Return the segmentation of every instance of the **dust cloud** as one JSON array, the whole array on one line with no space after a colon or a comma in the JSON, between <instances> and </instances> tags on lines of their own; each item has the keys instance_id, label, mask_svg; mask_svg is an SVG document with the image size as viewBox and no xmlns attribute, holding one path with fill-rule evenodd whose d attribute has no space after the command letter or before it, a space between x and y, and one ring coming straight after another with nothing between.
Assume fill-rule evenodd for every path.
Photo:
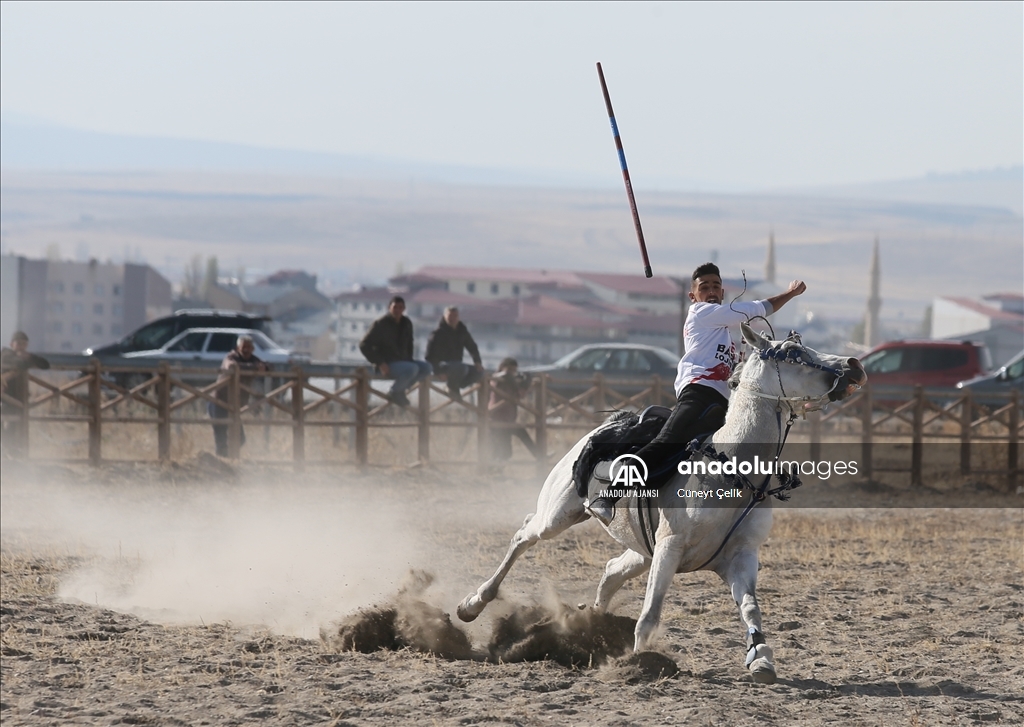
<instances>
[{"instance_id":1,"label":"dust cloud","mask_svg":"<svg viewBox=\"0 0 1024 727\"><path fill-rule=\"evenodd\" d=\"M415 502L395 495L380 475L350 479L299 475L291 471L265 472L233 477L230 470L184 481L127 468L90 475L59 468L19 468L5 461L0 496L0 526L5 544L74 558L80 565L59 585L59 597L133 614L161 624L193 624L229 621L237 625L260 625L282 634L316 639L321 626L397 591L408 571L430 565L430 552L420 541Z\"/></svg>"}]
</instances>

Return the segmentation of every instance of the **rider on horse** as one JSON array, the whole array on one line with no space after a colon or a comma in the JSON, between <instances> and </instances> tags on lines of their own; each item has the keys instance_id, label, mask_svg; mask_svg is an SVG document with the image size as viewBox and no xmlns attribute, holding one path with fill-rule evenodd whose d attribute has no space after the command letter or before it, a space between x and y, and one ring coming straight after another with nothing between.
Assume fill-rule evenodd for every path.
<instances>
[{"instance_id":1,"label":"rider on horse","mask_svg":"<svg viewBox=\"0 0 1024 727\"><path fill-rule=\"evenodd\" d=\"M786 292L760 301L723 304L724 294L720 272L716 265L709 262L698 267L693 273L689 298L692 303L684 325L684 340L685 352L678 365L674 387L677 397L677 403L661 430L653 440L635 453L653 471L697 436L713 432L723 425L729 395L728 380L736 362L735 349L727 326L770 315L794 297L803 293L807 288L802 281L793 281ZM587 510L606 525L611 522L617 497L600 497L586 504Z\"/></svg>"}]
</instances>

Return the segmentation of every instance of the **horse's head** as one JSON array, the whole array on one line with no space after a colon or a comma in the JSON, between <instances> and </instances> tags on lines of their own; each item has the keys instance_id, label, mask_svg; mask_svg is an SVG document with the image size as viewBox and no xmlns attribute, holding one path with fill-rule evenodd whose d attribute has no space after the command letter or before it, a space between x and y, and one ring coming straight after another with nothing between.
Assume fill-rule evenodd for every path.
<instances>
[{"instance_id":1,"label":"horse's head","mask_svg":"<svg viewBox=\"0 0 1024 727\"><path fill-rule=\"evenodd\" d=\"M839 401L849 396L866 383L867 375L861 363L855 358L820 353L804 345L798 333L792 332L785 340L773 341L744 323L741 327L744 339L757 351L744 368L740 385L761 397L788 402L794 413L822 408L829 401Z\"/></svg>"}]
</instances>

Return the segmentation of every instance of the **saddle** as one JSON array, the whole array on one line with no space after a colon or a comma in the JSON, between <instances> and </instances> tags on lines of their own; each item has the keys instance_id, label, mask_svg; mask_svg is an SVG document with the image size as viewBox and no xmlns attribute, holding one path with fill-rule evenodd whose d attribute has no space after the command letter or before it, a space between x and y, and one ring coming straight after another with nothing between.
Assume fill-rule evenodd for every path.
<instances>
[{"instance_id":1,"label":"saddle","mask_svg":"<svg viewBox=\"0 0 1024 727\"><path fill-rule=\"evenodd\" d=\"M624 454L631 454L637 452L657 436L673 411L666 407L654 405L646 408L639 414L623 411L615 413L608 421L608 425L593 435L584 447L573 467L573 480L577 495L587 499L590 482L594 479L603 484L610 484L612 477L610 470L612 460ZM690 458L691 452L687 444L681 445L681 449L661 462L648 463L649 471L646 485L656 488L668 481L675 473L679 463ZM722 423L716 421L708 430L717 429ZM706 416L713 406L701 416ZM701 439L711 434L710 430Z\"/></svg>"},{"instance_id":2,"label":"saddle","mask_svg":"<svg viewBox=\"0 0 1024 727\"><path fill-rule=\"evenodd\" d=\"M581 497L586 498L589 483L599 463L604 465L596 475L604 481L610 481L609 469L610 461L623 454L635 452L651 441L660 431L671 413L670 409L660 406L651 406L643 410L640 414L624 411L617 412L610 417L607 425L593 435L584 447L573 467L573 480L576 491Z\"/></svg>"}]
</instances>

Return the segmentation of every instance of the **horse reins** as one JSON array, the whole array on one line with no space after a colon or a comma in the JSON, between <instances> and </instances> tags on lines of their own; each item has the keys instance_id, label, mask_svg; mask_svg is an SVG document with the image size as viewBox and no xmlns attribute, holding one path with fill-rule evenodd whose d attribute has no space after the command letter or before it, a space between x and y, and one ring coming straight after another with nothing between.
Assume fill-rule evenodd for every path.
<instances>
[{"instance_id":1,"label":"horse reins","mask_svg":"<svg viewBox=\"0 0 1024 727\"><path fill-rule=\"evenodd\" d=\"M772 495L783 501L789 498L787 492L801 485L799 477L790 473L776 472L778 462L793 424L798 416L792 403L799 402L818 402L820 408L827 406L825 399L830 399L844 375L843 371L806 359L801 355L804 349L801 345L783 351L783 342L773 347L762 348L759 353L760 359L774 361L781 391L781 396L769 395L747 386L741 386L745 391L759 398L776 400L776 418L780 436L776 454L772 462L771 472L767 474L759 487L754 486L746 476L738 473L727 477L751 492L751 501L733 524L712 556L694 570L699 571L717 558L734 532L753 508ZM784 362L810 367L833 375L834 381L829 390L819 397L787 397L781 378L780 363ZM717 451L711 443L700 447L695 439L688 448L693 452L718 461L725 461L725 455ZM781 424L782 402L786 402L790 412L784 432ZM773 475L779 479L780 486L769 490L768 485ZM805 406L803 413L816 410Z\"/></svg>"}]
</instances>

